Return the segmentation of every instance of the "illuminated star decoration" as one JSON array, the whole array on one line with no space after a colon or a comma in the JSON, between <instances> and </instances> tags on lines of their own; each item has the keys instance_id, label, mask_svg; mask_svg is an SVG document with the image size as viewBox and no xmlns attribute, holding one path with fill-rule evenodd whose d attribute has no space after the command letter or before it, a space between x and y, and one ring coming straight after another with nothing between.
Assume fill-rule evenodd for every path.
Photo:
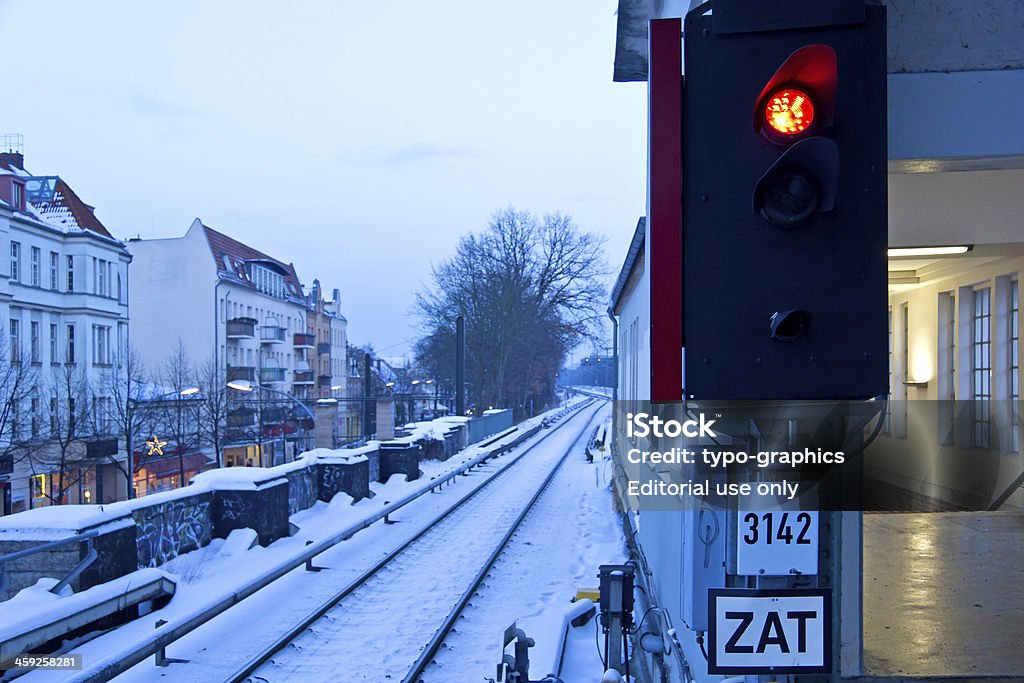
<instances>
[{"instance_id":1,"label":"illuminated star decoration","mask_svg":"<svg viewBox=\"0 0 1024 683\"><path fill-rule=\"evenodd\" d=\"M148 451L147 455L163 455L163 447L167 445L167 441L160 441L158 437L154 435L151 439L146 441L146 445L148 446Z\"/></svg>"}]
</instances>

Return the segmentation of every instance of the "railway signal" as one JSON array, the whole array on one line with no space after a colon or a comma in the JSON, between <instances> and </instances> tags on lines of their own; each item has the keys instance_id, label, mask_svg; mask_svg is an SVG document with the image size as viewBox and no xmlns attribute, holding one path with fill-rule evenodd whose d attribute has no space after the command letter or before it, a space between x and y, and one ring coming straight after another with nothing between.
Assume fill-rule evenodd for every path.
<instances>
[{"instance_id":1,"label":"railway signal","mask_svg":"<svg viewBox=\"0 0 1024 683\"><path fill-rule=\"evenodd\" d=\"M683 225L683 321L686 397L700 399L865 399L887 392L886 280L887 195L885 8L854 0L835 2L748 3L737 0L714 0L712 13L697 9L685 18L682 163Z\"/></svg>"}]
</instances>

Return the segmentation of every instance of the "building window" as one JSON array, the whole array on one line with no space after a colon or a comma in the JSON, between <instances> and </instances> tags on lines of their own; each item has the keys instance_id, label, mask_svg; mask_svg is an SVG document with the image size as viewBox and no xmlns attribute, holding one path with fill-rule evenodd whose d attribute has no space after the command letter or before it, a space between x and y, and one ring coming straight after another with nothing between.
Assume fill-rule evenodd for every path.
<instances>
[{"instance_id":1,"label":"building window","mask_svg":"<svg viewBox=\"0 0 1024 683\"><path fill-rule=\"evenodd\" d=\"M11 260L10 265L10 277L12 281L20 282L20 243L12 241L10 253Z\"/></svg>"},{"instance_id":2,"label":"building window","mask_svg":"<svg viewBox=\"0 0 1024 683\"><path fill-rule=\"evenodd\" d=\"M118 323L117 332L117 345L114 351L115 357L115 362L119 367L127 362L128 354L127 343L128 333L126 324L122 323Z\"/></svg>"},{"instance_id":3,"label":"building window","mask_svg":"<svg viewBox=\"0 0 1024 683\"><path fill-rule=\"evenodd\" d=\"M34 286L40 286L41 282L41 250L37 247L31 247L30 254L30 284Z\"/></svg>"},{"instance_id":4,"label":"building window","mask_svg":"<svg viewBox=\"0 0 1024 683\"><path fill-rule=\"evenodd\" d=\"M55 364L59 362L58 345L58 325L50 323L50 337L49 341L50 345L50 360L51 364Z\"/></svg>"},{"instance_id":5,"label":"building window","mask_svg":"<svg viewBox=\"0 0 1024 683\"><path fill-rule=\"evenodd\" d=\"M30 341L31 363L40 363L40 323L37 321L30 321Z\"/></svg>"},{"instance_id":6,"label":"building window","mask_svg":"<svg viewBox=\"0 0 1024 683\"><path fill-rule=\"evenodd\" d=\"M104 296L108 296L109 292L107 288L107 261L100 259L97 266L97 260L94 259L95 274L94 285L94 293Z\"/></svg>"},{"instance_id":7,"label":"building window","mask_svg":"<svg viewBox=\"0 0 1024 683\"><path fill-rule=\"evenodd\" d=\"M66 327L67 342L66 351L66 363L73 364L76 362L75 347L75 324L68 324Z\"/></svg>"},{"instance_id":8,"label":"building window","mask_svg":"<svg viewBox=\"0 0 1024 683\"><path fill-rule=\"evenodd\" d=\"M43 507L46 503L46 474L36 474L29 477L29 492L31 508Z\"/></svg>"},{"instance_id":9,"label":"building window","mask_svg":"<svg viewBox=\"0 0 1024 683\"><path fill-rule=\"evenodd\" d=\"M24 210L24 188L19 182L12 182L12 192L13 208L16 210Z\"/></svg>"},{"instance_id":10,"label":"building window","mask_svg":"<svg viewBox=\"0 0 1024 683\"><path fill-rule=\"evenodd\" d=\"M31 437L34 439L39 438L40 432L39 397L33 397L30 402L31 412Z\"/></svg>"},{"instance_id":11,"label":"building window","mask_svg":"<svg viewBox=\"0 0 1024 683\"><path fill-rule=\"evenodd\" d=\"M93 337L93 365L110 365L110 335L111 327L95 325L92 327Z\"/></svg>"},{"instance_id":12,"label":"building window","mask_svg":"<svg viewBox=\"0 0 1024 683\"><path fill-rule=\"evenodd\" d=\"M74 257L69 255L66 258L67 286L66 291L70 292L74 292Z\"/></svg>"},{"instance_id":13,"label":"building window","mask_svg":"<svg viewBox=\"0 0 1024 683\"><path fill-rule=\"evenodd\" d=\"M57 252L53 252L51 251L49 255L50 280L50 290L57 290L59 285L59 256Z\"/></svg>"},{"instance_id":14,"label":"building window","mask_svg":"<svg viewBox=\"0 0 1024 683\"><path fill-rule=\"evenodd\" d=\"M1020 452L1020 404L1019 389L1020 385L1019 368L1019 285L1017 280L1012 280L1009 284L1009 313L1008 317L1009 333L1009 394L1011 410L1011 427L1010 452Z\"/></svg>"},{"instance_id":15,"label":"building window","mask_svg":"<svg viewBox=\"0 0 1024 683\"><path fill-rule=\"evenodd\" d=\"M938 441L940 445L949 445L955 442L954 424L955 418L956 383L956 299L953 291L939 293L938 326L938 356L937 369L939 412Z\"/></svg>"},{"instance_id":16,"label":"building window","mask_svg":"<svg viewBox=\"0 0 1024 683\"><path fill-rule=\"evenodd\" d=\"M991 444L991 401L992 395L991 376L992 364L991 323L991 288L985 287L974 290L971 326L971 390L973 425L973 446L981 448L989 448Z\"/></svg>"},{"instance_id":17,"label":"building window","mask_svg":"<svg viewBox=\"0 0 1024 683\"><path fill-rule=\"evenodd\" d=\"M13 317L10 321L9 333L10 353L11 362L15 363L19 362L20 354L20 320Z\"/></svg>"}]
</instances>

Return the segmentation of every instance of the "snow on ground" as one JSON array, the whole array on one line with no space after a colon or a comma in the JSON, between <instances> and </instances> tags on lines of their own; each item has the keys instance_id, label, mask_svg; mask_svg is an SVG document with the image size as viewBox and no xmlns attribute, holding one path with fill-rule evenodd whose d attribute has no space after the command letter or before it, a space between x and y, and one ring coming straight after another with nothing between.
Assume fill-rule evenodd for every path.
<instances>
[{"instance_id":1,"label":"snow on ground","mask_svg":"<svg viewBox=\"0 0 1024 683\"><path fill-rule=\"evenodd\" d=\"M300 567L173 644L167 649L170 657L190 659L190 663L169 668L155 668L152 657L115 680L122 681L181 680L221 680L244 661L337 590L416 532L417 528L475 488L525 447L521 446L508 454L492 459L435 493L421 496L392 515L393 525L375 524L318 556L315 563L330 570L311 574ZM276 565L302 553L309 541L327 538L382 510L385 506L430 485L430 481L454 470L518 436L514 433L485 448L473 445L446 461L422 461L422 478L412 483L397 475L384 484L371 484L375 496L352 505L349 496L340 493L329 503L320 502L290 518L301 530L268 546L251 546L252 537L243 529L162 566L178 582L175 596L166 607L74 648L82 657L86 669L100 661L114 659L152 636L157 619L178 624L216 603ZM52 681L75 680L71 672L37 671L18 679L24 681ZM540 422L546 415L540 415L519 425L525 430Z\"/></svg>"},{"instance_id":2,"label":"snow on ground","mask_svg":"<svg viewBox=\"0 0 1024 683\"><path fill-rule=\"evenodd\" d=\"M532 680L556 672L557 660L555 653L563 621L578 587L596 587L599 564L621 564L627 560L627 552L602 463L588 464L585 459L585 440L576 447L500 557L453 633L423 677L427 683L480 683L484 675L494 676L504 630L514 622L537 642L530 651ZM561 677L566 683L598 681L603 670L595 645L596 617L583 627L571 630ZM587 430L588 438L595 424L603 421L609 409L605 407Z\"/></svg>"},{"instance_id":3,"label":"snow on ground","mask_svg":"<svg viewBox=\"0 0 1024 683\"><path fill-rule=\"evenodd\" d=\"M547 474L583 430L589 433L588 409L564 429L553 434L540 447L494 481L485 492L467 502L400 555L388 567L345 599L342 604L308 629L268 665L255 672L253 679L270 681L333 681L341 667L346 671L346 680L374 682L403 679L428 641L443 622ZM471 679L478 683L489 668L480 668ZM435 678L425 677L425 681L449 681L447 677Z\"/></svg>"}]
</instances>

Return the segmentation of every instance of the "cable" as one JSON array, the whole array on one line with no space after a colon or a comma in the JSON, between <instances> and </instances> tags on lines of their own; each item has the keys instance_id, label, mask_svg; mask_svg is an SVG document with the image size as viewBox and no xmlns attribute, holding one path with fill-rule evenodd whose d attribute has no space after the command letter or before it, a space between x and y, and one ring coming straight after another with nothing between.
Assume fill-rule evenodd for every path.
<instances>
[{"instance_id":1,"label":"cable","mask_svg":"<svg viewBox=\"0 0 1024 683\"><path fill-rule=\"evenodd\" d=\"M600 617L594 619L595 627L595 646L599 659L602 664L602 668L607 666L604 656L601 651L599 637L599 625Z\"/></svg>"},{"instance_id":2,"label":"cable","mask_svg":"<svg viewBox=\"0 0 1024 683\"><path fill-rule=\"evenodd\" d=\"M702 631L696 633L696 641L698 644L701 652L706 662L709 658L704 644L704 635Z\"/></svg>"},{"instance_id":3,"label":"cable","mask_svg":"<svg viewBox=\"0 0 1024 683\"><path fill-rule=\"evenodd\" d=\"M660 609L653 606L646 611L642 617L641 621L632 629L628 631L631 634L635 634L639 632L644 622L649 614L656 609Z\"/></svg>"}]
</instances>

